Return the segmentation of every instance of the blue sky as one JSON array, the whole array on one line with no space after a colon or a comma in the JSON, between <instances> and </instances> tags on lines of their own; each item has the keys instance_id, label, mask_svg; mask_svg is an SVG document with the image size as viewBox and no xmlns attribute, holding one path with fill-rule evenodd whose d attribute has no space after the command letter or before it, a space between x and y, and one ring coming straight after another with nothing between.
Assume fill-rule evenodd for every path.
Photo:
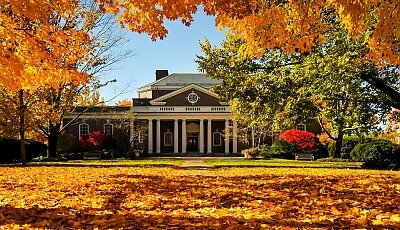
<instances>
[{"instance_id":1,"label":"blue sky","mask_svg":"<svg viewBox=\"0 0 400 230\"><path fill-rule=\"evenodd\" d=\"M198 41L203 42L205 38L209 39L212 45L219 45L225 36L225 32L218 31L213 17L205 15L201 9L194 17L194 21L190 27L185 26L179 21L165 23L169 32L166 38L153 42L148 35L135 33L131 32L127 32L127 39L130 41L122 48L134 50L135 55L113 66L118 69L105 73L101 78L103 82L112 79L117 79L117 82L110 84L101 90L101 95L105 97L105 100L108 100L129 86L127 92L119 96L107 104L111 105L119 100L137 97L137 88L142 86L155 80L155 71L158 69L168 69L170 73L194 73L198 72L196 63L194 61L196 54L201 54Z\"/></svg>"}]
</instances>

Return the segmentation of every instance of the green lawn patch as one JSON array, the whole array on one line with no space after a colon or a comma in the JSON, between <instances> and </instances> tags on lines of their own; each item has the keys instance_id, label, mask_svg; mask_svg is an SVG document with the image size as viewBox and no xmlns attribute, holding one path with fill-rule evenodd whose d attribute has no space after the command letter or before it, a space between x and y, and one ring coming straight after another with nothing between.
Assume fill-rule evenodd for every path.
<instances>
[{"instance_id":1,"label":"green lawn patch","mask_svg":"<svg viewBox=\"0 0 400 230\"><path fill-rule=\"evenodd\" d=\"M139 159L135 160L123 159L113 159L109 160L72 160L60 162L32 162L28 165L42 165L47 166L45 165L66 166L75 166L73 165L80 166L122 166L120 167L127 166L180 166L183 161L179 159Z\"/></svg>"},{"instance_id":2,"label":"green lawn patch","mask_svg":"<svg viewBox=\"0 0 400 230\"><path fill-rule=\"evenodd\" d=\"M296 167L303 168L301 167L310 168L361 168L362 163L358 162L330 162L308 161L300 161L280 159L259 159L255 160L247 159L226 159L228 160L220 159L216 160L207 160L206 162L212 166L221 167Z\"/></svg>"}]
</instances>

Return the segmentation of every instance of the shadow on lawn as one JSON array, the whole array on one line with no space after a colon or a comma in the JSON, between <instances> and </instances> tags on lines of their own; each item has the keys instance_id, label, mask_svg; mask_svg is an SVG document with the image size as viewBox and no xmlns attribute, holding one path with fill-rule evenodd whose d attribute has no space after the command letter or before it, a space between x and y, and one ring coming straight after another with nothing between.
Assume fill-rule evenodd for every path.
<instances>
[{"instance_id":1,"label":"shadow on lawn","mask_svg":"<svg viewBox=\"0 0 400 230\"><path fill-rule=\"evenodd\" d=\"M27 225L33 228L98 228L102 229L115 228L140 229L152 227L166 228L223 229L233 226L233 229L264 228L280 228L284 227L301 228L377 228L369 221L357 222L343 214L350 210L355 202L362 203L364 209L379 209L383 213L391 211L399 212L398 201L388 193L384 194L380 191L365 189L370 185L357 184L340 177L331 178L309 177L295 175L283 178L274 175L260 176L221 177L215 176L187 176L167 178L160 176L148 176L119 174L109 178L119 189L112 191L97 191L100 196L107 197L101 208L84 207L76 208L65 207L45 208L33 207L24 209L8 206L0 208L0 225L10 224ZM336 210L344 215L335 214L334 222L325 220L308 222L303 220L317 214L332 216L331 210L334 205ZM273 211L275 213L268 218L245 218L242 214L230 215L230 211L238 209L244 213L251 212L264 214ZM144 202L148 197L146 206L137 205L133 207L126 207L126 202L132 196L138 199L131 202ZM198 210L211 210L215 212L224 211L227 215L204 215ZM386 224L378 227L387 228L399 228L400 226ZM180 214L172 214L177 210L181 210ZM400 183L393 180L389 182Z\"/></svg>"}]
</instances>

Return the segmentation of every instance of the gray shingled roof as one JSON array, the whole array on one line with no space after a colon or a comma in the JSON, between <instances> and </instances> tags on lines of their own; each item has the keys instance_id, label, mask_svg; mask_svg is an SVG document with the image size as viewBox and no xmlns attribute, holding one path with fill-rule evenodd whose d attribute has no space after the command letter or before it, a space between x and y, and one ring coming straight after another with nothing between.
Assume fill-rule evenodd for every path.
<instances>
[{"instance_id":1,"label":"gray shingled roof","mask_svg":"<svg viewBox=\"0 0 400 230\"><path fill-rule=\"evenodd\" d=\"M175 73L167 76L163 78L153 82L141 87L138 89L139 91L146 88L151 87L151 88L155 87L172 86L184 86L192 84L195 84L201 86L205 88L209 88L214 86L217 84L221 83L221 80L210 78L205 76L205 74L199 73Z\"/></svg>"}]
</instances>

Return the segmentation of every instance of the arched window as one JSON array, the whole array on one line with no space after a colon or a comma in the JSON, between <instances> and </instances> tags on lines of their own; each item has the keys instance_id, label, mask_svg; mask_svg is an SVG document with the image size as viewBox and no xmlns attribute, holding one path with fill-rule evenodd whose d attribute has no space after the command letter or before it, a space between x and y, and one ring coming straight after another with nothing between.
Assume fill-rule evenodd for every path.
<instances>
[{"instance_id":1,"label":"arched window","mask_svg":"<svg viewBox=\"0 0 400 230\"><path fill-rule=\"evenodd\" d=\"M87 135L88 133L89 135L89 125L86 123L81 123L79 126L79 139L83 136Z\"/></svg>"},{"instance_id":2,"label":"arched window","mask_svg":"<svg viewBox=\"0 0 400 230\"><path fill-rule=\"evenodd\" d=\"M296 128L297 130L306 131L306 125L302 123L298 124L297 124Z\"/></svg>"},{"instance_id":3,"label":"arched window","mask_svg":"<svg viewBox=\"0 0 400 230\"><path fill-rule=\"evenodd\" d=\"M164 133L164 146L172 146L173 144L173 133L169 131L168 131Z\"/></svg>"},{"instance_id":4,"label":"arched window","mask_svg":"<svg viewBox=\"0 0 400 230\"><path fill-rule=\"evenodd\" d=\"M219 132L214 132L213 135L213 146L221 146L222 140L222 134Z\"/></svg>"},{"instance_id":5,"label":"arched window","mask_svg":"<svg viewBox=\"0 0 400 230\"><path fill-rule=\"evenodd\" d=\"M109 123L105 123L107 124L104 124L104 134L107 136L112 137L113 135L113 124Z\"/></svg>"}]
</instances>

